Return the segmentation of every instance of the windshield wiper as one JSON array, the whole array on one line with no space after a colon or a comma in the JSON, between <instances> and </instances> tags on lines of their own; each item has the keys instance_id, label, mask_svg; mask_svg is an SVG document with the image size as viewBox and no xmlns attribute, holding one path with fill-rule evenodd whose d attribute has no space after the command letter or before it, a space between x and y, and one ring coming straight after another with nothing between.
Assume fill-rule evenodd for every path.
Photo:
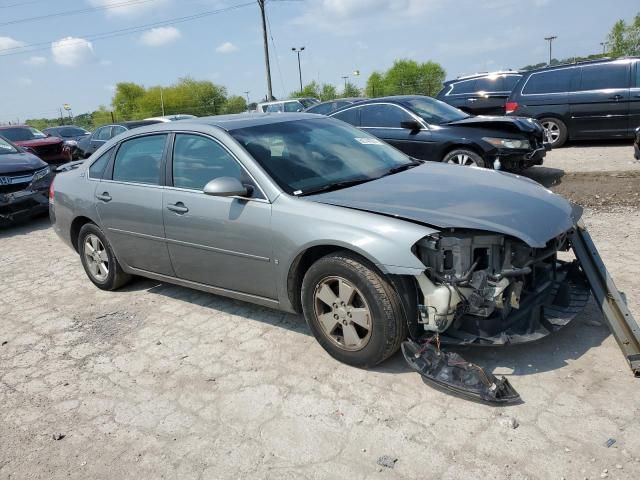
<instances>
[{"instance_id":1,"label":"windshield wiper","mask_svg":"<svg viewBox=\"0 0 640 480\"><path fill-rule=\"evenodd\" d=\"M318 193L331 191L349 187L361 184L376 179L374 178L367 177L365 178L361 178L331 183L311 190L305 191L297 196L304 196Z\"/></svg>"},{"instance_id":2,"label":"windshield wiper","mask_svg":"<svg viewBox=\"0 0 640 480\"><path fill-rule=\"evenodd\" d=\"M423 164L424 162L420 160L414 159L409 163L405 164L394 167L388 170L383 176L391 175L396 173L410 169Z\"/></svg>"}]
</instances>

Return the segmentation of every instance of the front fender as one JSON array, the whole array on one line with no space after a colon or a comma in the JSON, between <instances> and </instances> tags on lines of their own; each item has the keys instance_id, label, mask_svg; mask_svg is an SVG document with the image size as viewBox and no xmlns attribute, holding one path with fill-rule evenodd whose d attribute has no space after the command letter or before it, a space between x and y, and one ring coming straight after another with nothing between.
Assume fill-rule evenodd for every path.
<instances>
[{"instance_id":1,"label":"front fender","mask_svg":"<svg viewBox=\"0 0 640 480\"><path fill-rule=\"evenodd\" d=\"M417 275L424 271L424 266L412 251L412 246L421 239L438 231L422 225L390 217L349 208L318 203L309 200L281 195L273 205L272 224L274 235L274 259L277 263L278 293L283 306L289 306L287 291L287 278L292 264L302 253L311 248L319 246L333 246L343 248L357 253L376 265L383 273L399 275Z\"/></svg>"}]
</instances>

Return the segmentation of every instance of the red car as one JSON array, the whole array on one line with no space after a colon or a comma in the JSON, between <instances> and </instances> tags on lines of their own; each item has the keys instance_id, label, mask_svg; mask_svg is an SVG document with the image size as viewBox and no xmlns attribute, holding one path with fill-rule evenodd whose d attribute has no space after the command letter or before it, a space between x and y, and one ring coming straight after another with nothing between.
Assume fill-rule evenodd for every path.
<instances>
[{"instance_id":1,"label":"red car","mask_svg":"<svg viewBox=\"0 0 640 480\"><path fill-rule=\"evenodd\" d=\"M12 125L10 126L0 126L0 135L27 151L34 154L46 162L52 164L66 163L72 160L71 150L64 142L61 138L49 136L34 128L27 125Z\"/></svg>"}]
</instances>

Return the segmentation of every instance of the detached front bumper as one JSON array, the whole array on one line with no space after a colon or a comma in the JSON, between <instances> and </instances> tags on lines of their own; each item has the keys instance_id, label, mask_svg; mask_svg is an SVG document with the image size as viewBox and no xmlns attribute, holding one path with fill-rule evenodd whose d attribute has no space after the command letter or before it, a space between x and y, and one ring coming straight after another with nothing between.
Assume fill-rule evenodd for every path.
<instances>
[{"instance_id":1,"label":"detached front bumper","mask_svg":"<svg viewBox=\"0 0 640 480\"><path fill-rule=\"evenodd\" d=\"M26 219L38 214L44 213L48 211L48 185L42 188L32 189L28 188L17 192L6 194L0 194L0 225L9 224L15 221Z\"/></svg>"},{"instance_id":2,"label":"detached front bumper","mask_svg":"<svg viewBox=\"0 0 640 480\"><path fill-rule=\"evenodd\" d=\"M533 150L523 151L519 151L499 150L496 156L496 158L505 170L520 171L536 165L542 165L547 152L550 148L547 143Z\"/></svg>"}]
</instances>

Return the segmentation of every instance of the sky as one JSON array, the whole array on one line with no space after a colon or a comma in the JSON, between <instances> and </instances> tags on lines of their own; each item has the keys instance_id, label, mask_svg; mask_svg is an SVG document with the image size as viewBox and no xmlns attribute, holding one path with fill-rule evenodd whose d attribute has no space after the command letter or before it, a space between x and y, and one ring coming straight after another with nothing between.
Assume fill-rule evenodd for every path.
<instances>
[{"instance_id":1,"label":"sky","mask_svg":"<svg viewBox=\"0 0 640 480\"><path fill-rule=\"evenodd\" d=\"M89 112L101 105L109 106L116 83L129 80L147 86L172 84L181 77L209 80L226 87L230 94L244 95L247 90L252 101L259 101L267 93L259 7L255 1L241 0L0 0L0 121L23 121L27 118L55 117L64 104L70 105L74 114ZM543 37L557 35L552 56L559 58L597 53L613 23L620 17L630 21L639 10L637 0L360 0L267 0L273 92L280 99L298 88L297 58L291 47L306 47L301 56L303 83L313 80L341 87L345 75L362 88L370 72L387 70L395 59L407 58L422 62L430 60L441 63L450 79L462 74L512 68L548 60L548 44ZM198 17L188 21L168 22L191 16Z\"/></svg>"}]
</instances>

